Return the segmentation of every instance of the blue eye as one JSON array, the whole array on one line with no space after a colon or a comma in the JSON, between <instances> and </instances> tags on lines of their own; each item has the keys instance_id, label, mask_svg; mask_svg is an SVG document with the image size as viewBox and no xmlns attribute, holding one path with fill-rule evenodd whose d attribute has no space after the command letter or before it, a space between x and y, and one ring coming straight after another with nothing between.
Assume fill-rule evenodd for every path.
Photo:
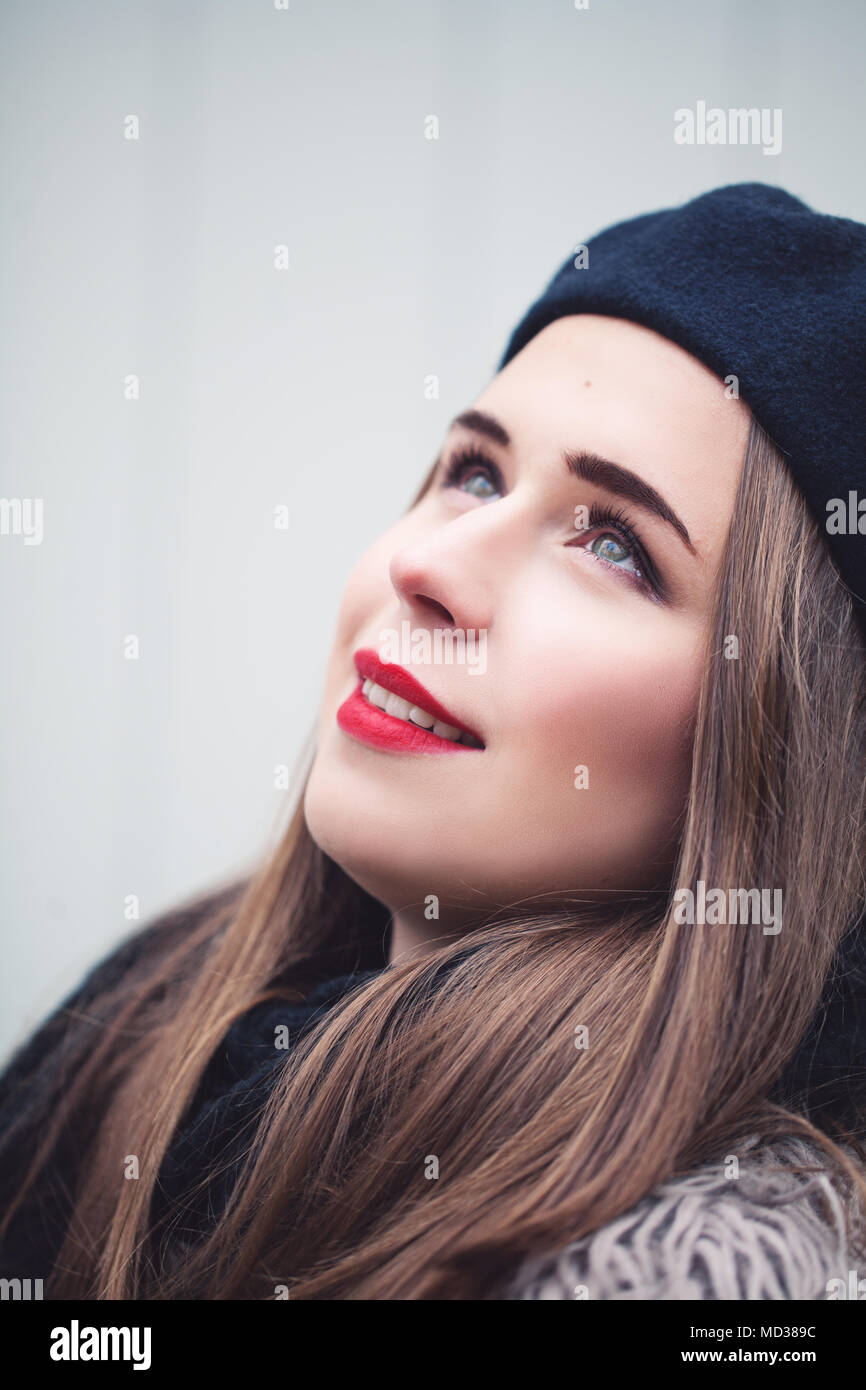
<instances>
[{"instance_id":1,"label":"blue eye","mask_svg":"<svg viewBox=\"0 0 866 1390\"><path fill-rule=\"evenodd\" d=\"M504 494L504 486L500 471L494 463L477 449L470 448L457 451L448 462L442 484L442 488L455 487L483 500L487 501Z\"/></svg>"},{"instance_id":2,"label":"blue eye","mask_svg":"<svg viewBox=\"0 0 866 1390\"><path fill-rule=\"evenodd\" d=\"M586 549L621 568L627 568L621 562L630 560L634 568L633 572L639 572L634 558L632 547L624 543L611 533L607 533L595 538Z\"/></svg>"},{"instance_id":3,"label":"blue eye","mask_svg":"<svg viewBox=\"0 0 866 1390\"><path fill-rule=\"evenodd\" d=\"M597 532L582 547L611 569L621 573L640 590L648 596L660 600L662 591L654 570L639 539L623 511L615 512L610 506L593 503L589 510L589 524L586 530Z\"/></svg>"},{"instance_id":4,"label":"blue eye","mask_svg":"<svg viewBox=\"0 0 866 1390\"><path fill-rule=\"evenodd\" d=\"M592 543L594 547L597 543L599 547L595 553L602 554L606 558L614 561L628 557L628 549L611 536L605 536Z\"/></svg>"},{"instance_id":5,"label":"blue eye","mask_svg":"<svg viewBox=\"0 0 866 1390\"><path fill-rule=\"evenodd\" d=\"M622 511L615 512L609 505L595 502L590 507L586 531L596 533L580 545L611 572L620 574L640 592L655 601L663 602L664 590L653 565L631 523ZM466 447L455 452L445 464L441 487L459 489L486 502L505 495L505 483L499 467L476 447Z\"/></svg>"},{"instance_id":6,"label":"blue eye","mask_svg":"<svg viewBox=\"0 0 866 1390\"><path fill-rule=\"evenodd\" d=\"M487 476L480 471L475 471L462 479L460 485L464 490L487 500L491 495L497 495L496 490Z\"/></svg>"}]
</instances>

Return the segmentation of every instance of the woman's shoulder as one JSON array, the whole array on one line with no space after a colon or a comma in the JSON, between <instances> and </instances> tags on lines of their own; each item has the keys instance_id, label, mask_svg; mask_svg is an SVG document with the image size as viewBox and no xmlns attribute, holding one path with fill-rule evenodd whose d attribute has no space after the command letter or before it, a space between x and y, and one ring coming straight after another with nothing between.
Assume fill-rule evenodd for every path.
<instances>
[{"instance_id":1,"label":"woman's shoulder","mask_svg":"<svg viewBox=\"0 0 866 1390\"><path fill-rule=\"evenodd\" d=\"M303 998L268 997L238 1015L211 1056L183 1120L163 1158L153 1212L160 1220L173 1210L181 1213L186 1234L202 1234L211 1227L224 1207L240 1171L257 1120L289 1054L305 1033L351 990L381 972L377 969L356 969L337 976L328 975L307 990Z\"/></svg>"},{"instance_id":2,"label":"woman's shoulder","mask_svg":"<svg viewBox=\"0 0 866 1390\"><path fill-rule=\"evenodd\" d=\"M631 1210L553 1255L525 1261L502 1296L507 1299L753 1300L817 1300L829 1297L834 1278L848 1282L853 1257L848 1249L847 1204L826 1168L827 1159L818 1145L806 1139L790 1138L764 1144L755 1139L717 1164L707 1164L663 1182Z\"/></svg>"},{"instance_id":3,"label":"woman's shoulder","mask_svg":"<svg viewBox=\"0 0 866 1390\"><path fill-rule=\"evenodd\" d=\"M0 1062L0 1129L4 1131L21 1112L39 1077L38 1091L47 1095L50 1077L61 1077L64 1069L78 1064L106 1016L119 1007L125 999L139 995L147 977L168 954L219 913L230 914L244 889L241 880L189 899L144 924L138 925L88 967L56 1006L14 1043L10 1051Z\"/></svg>"}]
</instances>

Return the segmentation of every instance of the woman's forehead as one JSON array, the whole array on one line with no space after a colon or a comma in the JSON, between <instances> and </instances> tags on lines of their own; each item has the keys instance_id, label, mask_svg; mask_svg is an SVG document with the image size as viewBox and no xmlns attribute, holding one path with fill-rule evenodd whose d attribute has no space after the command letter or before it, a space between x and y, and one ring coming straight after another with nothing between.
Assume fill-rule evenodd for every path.
<instances>
[{"instance_id":1,"label":"woman's forehead","mask_svg":"<svg viewBox=\"0 0 866 1390\"><path fill-rule=\"evenodd\" d=\"M714 373L685 350L651 330L627 321L594 315L568 315L542 329L492 381L473 404L502 422L510 436L515 457L522 462L553 462L561 450L590 449L632 471L667 496L697 539L715 535L730 515L744 456L750 418L748 408Z\"/></svg>"},{"instance_id":2,"label":"woman's forehead","mask_svg":"<svg viewBox=\"0 0 866 1390\"><path fill-rule=\"evenodd\" d=\"M673 402L698 414L710 414L720 423L749 413L733 387L682 347L653 330L627 320L596 315L578 314L563 316L540 330L517 356L493 379L488 390L506 382L514 390L524 381L550 398L558 395L565 410L570 402L576 409L592 400L591 391L614 393L622 407L643 408L654 417L662 414L665 406Z\"/></svg>"}]
</instances>

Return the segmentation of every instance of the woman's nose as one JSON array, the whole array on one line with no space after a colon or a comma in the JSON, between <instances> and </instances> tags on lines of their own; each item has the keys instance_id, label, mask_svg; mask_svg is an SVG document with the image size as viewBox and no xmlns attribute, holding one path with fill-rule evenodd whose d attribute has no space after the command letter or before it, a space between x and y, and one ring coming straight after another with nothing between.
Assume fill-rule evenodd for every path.
<instances>
[{"instance_id":1,"label":"woman's nose","mask_svg":"<svg viewBox=\"0 0 866 1390\"><path fill-rule=\"evenodd\" d=\"M515 510L508 507L509 497L471 509L402 547L391 557L390 580L397 595L419 621L465 629L492 628L495 608L503 589L517 562L519 524Z\"/></svg>"}]
</instances>

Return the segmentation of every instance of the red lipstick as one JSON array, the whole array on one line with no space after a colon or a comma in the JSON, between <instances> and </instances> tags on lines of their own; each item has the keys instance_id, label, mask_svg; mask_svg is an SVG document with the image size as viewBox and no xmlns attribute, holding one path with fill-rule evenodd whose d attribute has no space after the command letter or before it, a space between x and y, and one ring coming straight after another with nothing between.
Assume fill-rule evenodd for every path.
<instances>
[{"instance_id":1,"label":"red lipstick","mask_svg":"<svg viewBox=\"0 0 866 1390\"><path fill-rule=\"evenodd\" d=\"M381 662L373 649L360 649L355 653L354 660L360 679L355 689L337 712L337 723L344 732L364 743L387 751L420 753L425 752L477 752L481 750L463 742L448 740L407 720L398 718L371 704L362 693L363 682L368 679L423 710L435 719L453 726L479 739L478 734L444 706L400 665Z\"/></svg>"}]
</instances>

